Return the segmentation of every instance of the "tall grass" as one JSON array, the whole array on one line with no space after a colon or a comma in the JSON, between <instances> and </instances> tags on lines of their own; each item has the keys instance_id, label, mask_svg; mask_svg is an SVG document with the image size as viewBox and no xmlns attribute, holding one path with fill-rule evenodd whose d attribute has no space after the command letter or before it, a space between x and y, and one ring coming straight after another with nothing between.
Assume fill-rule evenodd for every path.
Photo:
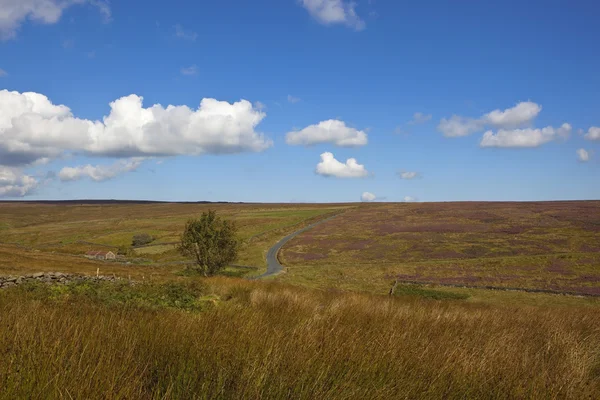
<instances>
[{"instance_id":1,"label":"tall grass","mask_svg":"<svg viewBox=\"0 0 600 400\"><path fill-rule=\"evenodd\" d=\"M600 313L594 308L493 307L449 301L381 297L352 293L320 292L280 285L219 278L193 288L196 296L212 295L220 301L199 311L179 311L174 303L150 307L126 300L143 295L119 296L115 302L73 290L57 295L56 291L20 288L0 291L0 398L154 399L201 398L299 398L303 399L424 398L588 398L600 394ZM185 297L186 289L170 289L164 292Z\"/></svg>"}]
</instances>

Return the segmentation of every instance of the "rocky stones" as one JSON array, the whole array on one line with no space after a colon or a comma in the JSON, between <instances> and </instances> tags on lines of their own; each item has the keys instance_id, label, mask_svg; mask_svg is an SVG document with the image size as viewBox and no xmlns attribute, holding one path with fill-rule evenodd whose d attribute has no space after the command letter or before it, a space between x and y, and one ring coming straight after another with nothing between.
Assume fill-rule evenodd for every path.
<instances>
[{"instance_id":1,"label":"rocky stones","mask_svg":"<svg viewBox=\"0 0 600 400\"><path fill-rule=\"evenodd\" d=\"M12 276L0 276L0 289L4 289L10 287L32 282L42 282L49 285L55 284L64 285L72 282L91 281L89 282L112 281L118 281L122 279L114 276L92 276L72 274L68 274L57 272L40 272L38 273L25 275L16 277Z\"/></svg>"}]
</instances>

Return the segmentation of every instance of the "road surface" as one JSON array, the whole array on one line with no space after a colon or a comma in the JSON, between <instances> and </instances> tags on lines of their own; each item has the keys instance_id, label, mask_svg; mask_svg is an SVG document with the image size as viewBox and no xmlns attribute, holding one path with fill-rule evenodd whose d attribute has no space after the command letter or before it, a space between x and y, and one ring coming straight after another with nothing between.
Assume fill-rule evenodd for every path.
<instances>
[{"instance_id":1,"label":"road surface","mask_svg":"<svg viewBox=\"0 0 600 400\"><path fill-rule=\"evenodd\" d=\"M316 226L326 222L334 218L339 214L333 216L317 222L307 226L283 238L279 241L272 247L268 251L266 259L267 259L267 271L259 276L255 277L255 279L258 279L278 274L283 271L283 266L279 262L277 256L280 249L290 240L300 234L306 231L311 229Z\"/></svg>"}]
</instances>

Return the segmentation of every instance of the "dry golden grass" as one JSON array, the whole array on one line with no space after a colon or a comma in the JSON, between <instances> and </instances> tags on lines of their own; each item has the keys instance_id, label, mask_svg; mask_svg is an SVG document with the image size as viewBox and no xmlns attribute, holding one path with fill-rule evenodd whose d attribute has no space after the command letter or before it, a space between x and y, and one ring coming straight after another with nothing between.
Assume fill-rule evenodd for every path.
<instances>
[{"instance_id":1,"label":"dry golden grass","mask_svg":"<svg viewBox=\"0 0 600 400\"><path fill-rule=\"evenodd\" d=\"M12 289L0 291L0 357L0 398L170 399L199 398L401 399L434 398L562 398L571 399L594 398L600 390L600 312L590 308L507 307L393 298L352 293L322 292L280 285L220 278L205 281L204 294L216 299L213 306L200 312L184 312L168 308L151 309L132 305L106 305L83 295L60 296L59 291Z\"/></svg>"}]
</instances>

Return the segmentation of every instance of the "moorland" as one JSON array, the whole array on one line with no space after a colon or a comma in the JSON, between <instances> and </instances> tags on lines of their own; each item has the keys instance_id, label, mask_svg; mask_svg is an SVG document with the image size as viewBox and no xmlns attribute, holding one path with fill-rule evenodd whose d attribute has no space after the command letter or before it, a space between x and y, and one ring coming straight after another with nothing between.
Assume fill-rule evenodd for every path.
<instances>
[{"instance_id":1,"label":"moorland","mask_svg":"<svg viewBox=\"0 0 600 400\"><path fill-rule=\"evenodd\" d=\"M600 287L600 201L579 202L503 203L323 204L29 203L0 203L0 275L21 275L44 271L116 276L117 282L75 282L67 285L27 284L0 290L0 398L411 398L593 398L600 390L600 300L596 296ZM237 222L242 243L239 259L219 276L204 278L187 272L186 261L175 248L186 220L210 209ZM285 273L259 280L249 279L265 271L267 250L287 234L333 215L337 216L291 239L278 254ZM85 259L85 251L110 248L123 254L116 262ZM134 234L150 234L155 240L143 247L131 247ZM482 286L550 290L569 294L531 293L524 290L485 290Z\"/></svg>"}]
</instances>

